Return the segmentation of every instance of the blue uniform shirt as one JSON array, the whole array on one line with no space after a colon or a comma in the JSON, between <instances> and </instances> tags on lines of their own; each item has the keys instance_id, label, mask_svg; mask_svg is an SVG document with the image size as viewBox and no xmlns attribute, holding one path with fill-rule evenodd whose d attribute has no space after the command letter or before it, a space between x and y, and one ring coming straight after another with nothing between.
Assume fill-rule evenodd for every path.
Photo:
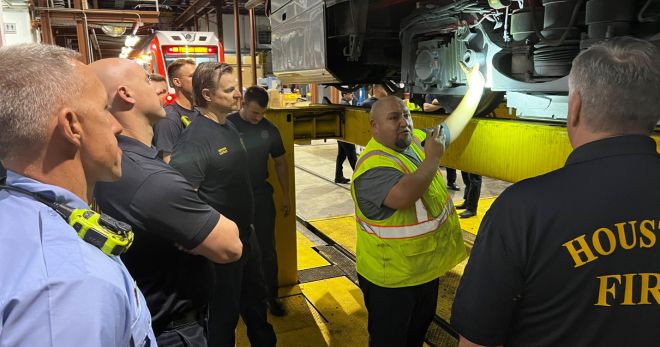
<instances>
[{"instance_id":1,"label":"blue uniform shirt","mask_svg":"<svg viewBox=\"0 0 660 347\"><path fill-rule=\"evenodd\" d=\"M151 325L150 314L143 297L119 257L109 257L93 246L82 240L60 215L50 208L28 196L12 191L0 190L0 347L11 346L156 346ZM88 208L87 204L72 193L62 188L41 183L8 171L7 185L19 187L52 198L73 208Z\"/></svg>"}]
</instances>

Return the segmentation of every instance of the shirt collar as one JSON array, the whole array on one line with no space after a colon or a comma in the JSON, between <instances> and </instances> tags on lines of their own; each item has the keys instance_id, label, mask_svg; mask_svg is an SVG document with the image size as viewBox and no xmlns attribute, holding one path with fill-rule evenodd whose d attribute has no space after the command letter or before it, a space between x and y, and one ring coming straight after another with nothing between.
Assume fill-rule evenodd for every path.
<instances>
[{"instance_id":1,"label":"shirt collar","mask_svg":"<svg viewBox=\"0 0 660 347\"><path fill-rule=\"evenodd\" d=\"M602 158L616 156L638 154L657 154L655 141L651 137L644 135L623 135L594 141L583 145L575 149L569 156L565 165L570 165Z\"/></svg>"},{"instance_id":2,"label":"shirt collar","mask_svg":"<svg viewBox=\"0 0 660 347\"><path fill-rule=\"evenodd\" d=\"M123 150L122 151L135 153L141 156L153 159L157 157L158 152L155 148L147 146L141 142L133 138L127 136L121 135L117 135L119 147Z\"/></svg>"},{"instance_id":3,"label":"shirt collar","mask_svg":"<svg viewBox=\"0 0 660 347\"><path fill-rule=\"evenodd\" d=\"M36 193L72 208L86 209L89 208L88 204L76 195L69 191L61 187L43 183L21 175L9 170L7 172L7 185L21 188L30 192Z\"/></svg>"}]
</instances>

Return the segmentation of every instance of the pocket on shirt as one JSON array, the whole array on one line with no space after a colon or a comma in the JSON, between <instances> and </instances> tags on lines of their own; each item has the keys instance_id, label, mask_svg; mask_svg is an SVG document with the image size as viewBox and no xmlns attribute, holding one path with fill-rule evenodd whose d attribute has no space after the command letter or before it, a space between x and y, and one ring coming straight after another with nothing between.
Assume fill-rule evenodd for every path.
<instances>
[{"instance_id":1,"label":"pocket on shirt","mask_svg":"<svg viewBox=\"0 0 660 347\"><path fill-rule=\"evenodd\" d=\"M428 272L428 266L436 255L437 241L432 232L430 235L405 241L400 247L402 253L405 257L407 266L405 266L406 270L409 274L416 274Z\"/></svg>"},{"instance_id":2,"label":"pocket on shirt","mask_svg":"<svg viewBox=\"0 0 660 347\"><path fill-rule=\"evenodd\" d=\"M131 338L132 346L141 347L146 347L154 345L151 339L151 320L150 313L146 305L144 298L136 284L134 283L133 287L135 318L131 327Z\"/></svg>"}]
</instances>

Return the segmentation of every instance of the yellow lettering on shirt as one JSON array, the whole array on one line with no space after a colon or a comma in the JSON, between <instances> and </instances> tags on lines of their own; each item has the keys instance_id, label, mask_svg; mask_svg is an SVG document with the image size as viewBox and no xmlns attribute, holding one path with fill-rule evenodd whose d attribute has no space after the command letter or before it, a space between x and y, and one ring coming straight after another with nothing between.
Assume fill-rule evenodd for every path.
<instances>
[{"instance_id":1,"label":"yellow lettering on shirt","mask_svg":"<svg viewBox=\"0 0 660 347\"><path fill-rule=\"evenodd\" d=\"M647 239L645 240L640 237L640 248L650 248L654 246L656 242L656 236L654 232L655 228L655 220L643 220L640 224L640 234ZM660 227L660 222L658 226Z\"/></svg>"},{"instance_id":2,"label":"yellow lettering on shirt","mask_svg":"<svg viewBox=\"0 0 660 347\"><path fill-rule=\"evenodd\" d=\"M592 233L590 238L583 234L569 241L562 244L566 249L574 261L574 268L582 266L599 258L599 256L608 256L615 252L619 246L624 250L632 250L636 248L651 248L655 246L657 237L656 234L656 227L660 228L660 221L656 225L656 220L642 220L641 222L635 221L622 222L614 224L616 233L613 228L601 227L597 229ZM639 226L639 234L637 231Z\"/></svg>"},{"instance_id":3,"label":"yellow lettering on shirt","mask_svg":"<svg viewBox=\"0 0 660 347\"><path fill-rule=\"evenodd\" d=\"M660 304L660 274L656 273L641 273L641 296L639 304L650 304L649 299L649 293L652 294L656 304ZM651 288L650 283L651 278L655 278L655 284Z\"/></svg>"},{"instance_id":4,"label":"yellow lettering on shirt","mask_svg":"<svg viewBox=\"0 0 660 347\"><path fill-rule=\"evenodd\" d=\"M222 147L217 150L219 155L223 155L227 153L228 153L228 151L227 147Z\"/></svg>"},{"instance_id":5,"label":"yellow lettering on shirt","mask_svg":"<svg viewBox=\"0 0 660 347\"><path fill-rule=\"evenodd\" d=\"M565 243L563 245L568 251L575 263L574 268L576 268L597 259L589 247L585 239L585 235L581 235L575 239ZM576 248L573 242L577 242L579 244L579 248ZM586 258L584 261L580 255L583 254Z\"/></svg>"},{"instance_id":6,"label":"yellow lettering on shirt","mask_svg":"<svg viewBox=\"0 0 660 347\"><path fill-rule=\"evenodd\" d=\"M634 279L633 279L636 274L632 273L632 274L623 274L625 286L624 293L624 299L622 303L622 305L636 305L633 301L633 291Z\"/></svg>"},{"instance_id":7,"label":"yellow lettering on shirt","mask_svg":"<svg viewBox=\"0 0 660 347\"><path fill-rule=\"evenodd\" d=\"M594 249L601 255L609 255L613 253L616 248L616 244L617 244L615 236L613 232L607 228L600 228L594 232L592 236L592 241ZM605 235L608 241L609 245L609 250L605 250L601 242L601 235Z\"/></svg>"},{"instance_id":8,"label":"yellow lettering on shirt","mask_svg":"<svg viewBox=\"0 0 660 347\"><path fill-rule=\"evenodd\" d=\"M596 306L611 306L607 300L607 294L611 294L613 300L616 296L615 288L615 284L608 286L609 280L612 279L616 280L620 285L621 281L621 275L606 275L604 276L599 276L597 277L600 281L598 297L598 302L597 300Z\"/></svg>"},{"instance_id":9,"label":"yellow lettering on shirt","mask_svg":"<svg viewBox=\"0 0 660 347\"><path fill-rule=\"evenodd\" d=\"M613 304L626 305L652 305L650 304L660 305L660 274L656 273L630 273L620 275L618 274L598 276L599 285L598 296L595 306L604 306L609 307ZM634 301L634 297L639 297L639 302Z\"/></svg>"},{"instance_id":10,"label":"yellow lettering on shirt","mask_svg":"<svg viewBox=\"0 0 660 347\"><path fill-rule=\"evenodd\" d=\"M615 224L618 232L618 236L621 245L623 249L629 250L635 247L637 243L636 228L637 221L631 221L627 223L624 222ZM632 234L630 243L627 239L626 234L626 224L630 224Z\"/></svg>"}]
</instances>

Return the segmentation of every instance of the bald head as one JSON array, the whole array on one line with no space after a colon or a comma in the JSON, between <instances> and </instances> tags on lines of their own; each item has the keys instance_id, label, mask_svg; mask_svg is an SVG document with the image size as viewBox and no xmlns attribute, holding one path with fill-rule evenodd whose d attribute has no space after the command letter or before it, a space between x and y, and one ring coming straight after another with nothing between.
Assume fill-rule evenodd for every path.
<instances>
[{"instance_id":1,"label":"bald head","mask_svg":"<svg viewBox=\"0 0 660 347\"><path fill-rule=\"evenodd\" d=\"M112 113L126 129L126 133L134 127L129 124L137 119L142 124L148 124L153 125L166 115L160 103L157 93L150 84L149 76L143 68L132 60L117 58L100 59L89 65L105 87Z\"/></svg>"},{"instance_id":2,"label":"bald head","mask_svg":"<svg viewBox=\"0 0 660 347\"><path fill-rule=\"evenodd\" d=\"M390 112L402 112L404 107L401 99L395 96L386 96L386 97L379 99L373 104L371 109L370 114L372 120L379 118L385 117L386 114Z\"/></svg>"},{"instance_id":3,"label":"bald head","mask_svg":"<svg viewBox=\"0 0 660 347\"><path fill-rule=\"evenodd\" d=\"M117 58L108 58L99 60L89 65L100 80L104 86L108 94L109 102L112 104L118 88L122 85L127 84L132 76L133 78L139 74L146 74L146 72L137 64L133 61L127 59Z\"/></svg>"},{"instance_id":4,"label":"bald head","mask_svg":"<svg viewBox=\"0 0 660 347\"><path fill-rule=\"evenodd\" d=\"M409 110L403 103L401 99L395 96L387 96L374 103L370 112L371 118L371 127L374 138L380 143L394 150L401 151L408 147L412 140L413 125Z\"/></svg>"}]
</instances>

